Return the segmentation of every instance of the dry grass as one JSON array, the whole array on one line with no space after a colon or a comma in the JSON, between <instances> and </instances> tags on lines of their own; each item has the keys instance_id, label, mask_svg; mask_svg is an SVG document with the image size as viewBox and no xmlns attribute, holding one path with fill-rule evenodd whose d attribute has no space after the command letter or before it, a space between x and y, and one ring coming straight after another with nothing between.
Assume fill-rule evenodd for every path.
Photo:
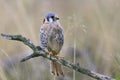
<instances>
[{"instance_id":1,"label":"dry grass","mask_svg":"<svg viewBox=\"0 0 120 80\"><path fill-rule=\"evenodd\" d=\"M63 48L61 52L65 57L67 59L71 61L73 61L74 40L76 42L77 50L76 48L77 55L76 60L78 64L79 62L81 66L88 68L97 72L111 76L120 75L120 43L119 45L120 37L120 27L119 29L120 18L119 13L120 15L120 1L118 0L78 0L74 1L74 0L69 1L61 0L46 0L48 1L40 0L6 0L0 0L0 33L17 34L21 34L31 39L31 41L35 43L37 45L39 45L39 29L41 24L44 17L44 14L48 12L54 12L58 14L61 19L60 20L62 26L63 26L65 34L65 43ZM24 63L19 63L20 58L29 54L24 54L32 51L29 48L18 42L5 40L1 36L0 38L0 80L52 80L52 77L50 73L49 75L49 63L50 62L45 59L41 58L34 59ZM72 70L68 69L65 72L66 75L64 80L72 80ZM90 80L90 79L78 73L76 73L76 79L86 79Z\"/></svg>"}]
</instances>

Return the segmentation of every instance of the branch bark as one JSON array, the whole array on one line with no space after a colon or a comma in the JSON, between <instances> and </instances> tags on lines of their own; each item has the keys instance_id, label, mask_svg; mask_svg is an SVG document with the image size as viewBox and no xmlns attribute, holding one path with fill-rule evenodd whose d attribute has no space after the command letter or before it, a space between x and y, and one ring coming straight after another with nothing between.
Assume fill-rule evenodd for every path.
<instances>
[{"instance_id":1,"label":"branch bark","mask_svg":"<svg viewBox=\"0 0 120 80\"><path fill-rule=\"evenodd\" d=\"M22 42L33 50L33 53L30 55L22 59L21 62L23 62L32 58L38 57L41 56L50 60L52 60L58 63L63 65L64 66L72 69L76 71L89 76L95 79L100 80L115 80L115 79L105 75L100 74L90 70L83 68L80 66L72 63L64 59L59 59L54 56L50 55L48 55L48 52L47 52L40 47L41 46L36 46L28 39L20 35L15 35L1 34L1 36L5 38L10 40L14 40Z\"/></svg>"}]
</instances>

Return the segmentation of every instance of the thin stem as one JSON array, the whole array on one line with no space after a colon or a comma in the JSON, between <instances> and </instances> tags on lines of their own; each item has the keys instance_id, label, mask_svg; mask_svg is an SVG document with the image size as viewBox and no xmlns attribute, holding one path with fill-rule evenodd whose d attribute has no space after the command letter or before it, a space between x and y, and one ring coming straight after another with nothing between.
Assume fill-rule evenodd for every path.
<instances>
[{"instance_id":1,"label":"thin stem","mask_svg":"<svg viewBox=\"0 0 120 80\"><path fill-rule=\"evenodd\" d=\"M76 39L74 39L74 54L73 59L73 63L76 64ZM75 77L76 79L75 74L75 70L73 70L73 80L76 80Z\"/></svg>"}]
</instances>

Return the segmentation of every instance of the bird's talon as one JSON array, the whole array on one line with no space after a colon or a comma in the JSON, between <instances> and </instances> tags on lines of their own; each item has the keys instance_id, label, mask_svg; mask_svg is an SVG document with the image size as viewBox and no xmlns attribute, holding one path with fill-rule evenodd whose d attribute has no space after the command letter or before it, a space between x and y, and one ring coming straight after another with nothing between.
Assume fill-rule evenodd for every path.
<instances>
[{"instance_id":1,"label":"bird's talon","mask_svg":"<svg viewBox=\"0 0 120 80\"><path fill-rule=\"evenodd\" d=\"M56 57L62 59L60 58L65 58L59 54L57 54Z\"/></svg>"},{"instance_id":2,"label":"bird's talon","mask_svg":"<svg viewBox=\"0 0 120 80\"><path fill-rule=\"evenodd\" d=\"M49 55L53 55L52 52L48 52Z\"/></svg>"}]
</instances>

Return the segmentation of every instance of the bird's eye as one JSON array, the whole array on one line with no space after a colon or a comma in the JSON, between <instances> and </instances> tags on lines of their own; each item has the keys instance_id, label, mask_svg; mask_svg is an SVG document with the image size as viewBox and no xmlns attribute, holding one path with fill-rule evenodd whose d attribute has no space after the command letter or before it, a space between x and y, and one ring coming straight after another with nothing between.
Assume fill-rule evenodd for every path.
<instances>
[{"instance_id":1,"label":"bird's eye","mask_svg":"<svg viewBox=\"0 0 120 80\"><path fill-rule=\"evenodd\" d=\"M51 18L54 18L54 16L51 16Z\"/></svg>"}]
</instances>

